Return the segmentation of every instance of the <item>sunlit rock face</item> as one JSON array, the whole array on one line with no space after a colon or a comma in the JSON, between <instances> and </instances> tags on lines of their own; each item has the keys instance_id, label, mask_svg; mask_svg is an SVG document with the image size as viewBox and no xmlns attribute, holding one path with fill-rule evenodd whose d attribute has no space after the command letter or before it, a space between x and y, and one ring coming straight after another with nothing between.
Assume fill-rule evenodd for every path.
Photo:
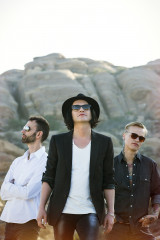
<instances>
[{"instance_id":1,"label":"sunlit rock face","mask_svg":"<svg viewBox=\"0 0 160 240\"><path fill-rule=\"evenodd\" d=\"M0 156L1 160L0 169L0 183L1 183L11 163L17 156L22 155L25 149L21 141L21 130L30 115L41 115L47 118L50 124L51 132L48 140L44 143L47 150L51 135L63 131L67 131L62 116L61 111L62 103L68 98L76 95L82 93L91 97L97 100L101 108L100 121L95 130L112 138L116 156L121 151L123 143L122 137L124 126L129 122L137 120L143 122L147 127L149 131L147 139L142 148L141 152L154 159L160 168L160 86L160 60L153 61L143 66L132 68L127 68L114 65L106 61L99 61L87 58L65 58L61 53L53 53L46 56L39 57L35 57L32 62L26 63L24 70L10 70L0 75ZM50 239L53 230L49 229L46 234L42 230L40 239ZM156 235L160 235L155 225L152 228ZM0 202L0 212L4 203Z\"/></svg>"},{"instance_id":2,"label":"sunlit rock face","mask_svg":"<svg viewBox=\"0 0 160 240\"><path fill-rule=\"evenodd\" d=\"M1 162L0 167L0 183L1 183L5 174L13 160L17 157L23 155L24 151L24 150L9 142L4 140L0 139L0 164Z\"/></svg>"},{"instance_id":3,"label":"sunlit rock face","mask_svg":"<svg viewBox=\"0 0 160 240\"><path fill-rule=\"evenodd\" d=\"M9 86L6 81L7 77L8 76L1 75L0 78L0 127L1 131L3 131L3 127L6 126L7 126L7 119L17 118L18 116L17 111L18 105L13 96L11 92L10 91Z\"/></svg>"},{"instance_id":4,"label":"sunlit rock face","mask_svg":"<svg viewBox=\"0 0 160 240\"><path fill-rule=\"evenodd\" d=\"M110 132L120 138L123 127L127 122L136 120L141 121L146 124L150 132L150 137L155 138L159 137L160 133L160 74L160 60L153 61L143 66L132 68L118 67L106 61L97 61L87 58L65 58L62 54L56 53L41 57L35 57L32 62L25 64L25 70L10 70L4 73L0 77L0 126L1 132L9 130L12 126L12 119L20 123L31 115L40 115L53 117L54 121L58 121L60 125L59 127L63 125L63 121L61 111L62 104L66 99L79 93L83 93L96 99L100 105L101 111L99 127L98 131L103 131ZM54 130L59 130L56 125Z\"/></svg>"},{"instance_id":5,"label":"sunlit rock face","mask_svg":"<svg viewBox=\"0 0 160 240\"><path fill-rule=\"evenodd\" d=\"M157 73L152 70L146 68L140 67L139 68L135 68L126 70L121 73L117 78L119 85L122 90L124 98L128 101L127 102L126 107L128 111L130 111L134 113L137 112L137 114L141 115L141 117L153 119L160 119L159 111L158 106L158 95L160 88L160 77Z\"/></svg>"}]
</instances>

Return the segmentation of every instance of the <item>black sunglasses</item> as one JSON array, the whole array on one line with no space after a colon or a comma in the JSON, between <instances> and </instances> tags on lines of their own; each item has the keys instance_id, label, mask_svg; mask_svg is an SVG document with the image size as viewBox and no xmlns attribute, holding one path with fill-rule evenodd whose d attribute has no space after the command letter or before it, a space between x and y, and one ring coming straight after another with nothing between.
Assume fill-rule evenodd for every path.
<instances>
[{"instance_id":1,"label":"black sunglasses","mask_svg":"<svg viewBox=\"0 0 160 240\"><path fill-rule=\"evenodd\" d=\"M145 137L141 136L137 135L139 134L133 133L126 131L127 132L132 134L130 135L132 139L136 139L139 138L139 142L144 142L145 141Z\"/></svg>"},{"instance_id":2,"label":"black sunglasses","mask_svg":"<svg viewBox=\"0 0 160 240\"><path fill-rule=\"evenodd\" d=\"M89 110L91 107L91 105L87 104L83 104L85 105L72 105L72 110L80 110L81 106L83 109L84 110Z\"/></svg>"},{"instance_id":3,"label":"black sunglasses","mask_svg":"<svg viewBox=\"0 0 160 240\"><path fill-rule=\"evenodd\" d=\"M31 129L29 126L25 125L23 128L24 131L29 132Z\"/></svg>"}]
</instances>

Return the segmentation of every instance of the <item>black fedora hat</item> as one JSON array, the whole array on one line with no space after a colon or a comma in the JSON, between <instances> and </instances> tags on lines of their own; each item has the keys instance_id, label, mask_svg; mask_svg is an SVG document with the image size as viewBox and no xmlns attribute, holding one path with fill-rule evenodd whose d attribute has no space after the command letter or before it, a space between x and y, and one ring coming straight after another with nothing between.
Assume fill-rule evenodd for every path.
<instances>
[{"instance_id":1,"label":"black fedora hat","mask_svg":"<svg viewBox=\"0 0 160 240\"><path fill-rule=\"evenodd\" d=\"M77 96L73 97L70 98L65 101L62 106L62 112L64 119L69 108L71 108L72 105L74 101L79 100L84 100L89 103L94 110L96 114L98 120L100 114L100 110L99 105L97 102L97 101L90 97L88 97L83 94L79 93Z\"/></svg>"}]
</instances>

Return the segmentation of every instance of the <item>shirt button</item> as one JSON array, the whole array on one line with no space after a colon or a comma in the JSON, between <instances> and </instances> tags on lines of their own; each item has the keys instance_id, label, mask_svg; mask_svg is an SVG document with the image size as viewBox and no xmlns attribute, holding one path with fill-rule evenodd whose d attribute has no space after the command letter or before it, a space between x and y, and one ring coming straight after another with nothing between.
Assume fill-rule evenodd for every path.
<instances>
[{"instance_id":1,"label":"shirt button","mask_svg":"<svg viewBox=\"0 0 160 240\"><path fill-rule=\"evenodd\" d=\"M127 174L127 179L129 177Z\"/></svg>"},{"instance_id":2,"label":"shirt button","mask_svg":"<svg viewBox=\"0 0 160 240\"><path fill-rule=\"evenodd\" d=\"M129 185L128 188L130 187Z\"/></svg>"},{"instance_id":3,"label":"shirt button","mask_svg":"<svg viewBox=\"0 0 160 240\"><path fill-rule=\"evenodd\" d=\"M127 164L126 167L128 167Z\"/></svg>"},{"instance_id":4,"label":"shirt button","mask_svg":"<svg viewBox=\"0 0 160 240\"><path fill-rule=\"evenodd\" d=\"M128 217L131 218L131 216Z\"/></svg>"},{"instance_id":5,"label":"shirt button","mask_svg":"<svg viewBox=\"0 0 160 240\"><path fill-rule=\"evenodd\" d=\"M132 175L135 176L135 174Z\"/></svg>"},{"instance_id":6,"label":"shirt button","mask_svg":"<svg viewBox=\"0 0 160 240\"><path fill-rule=\"evenodd\" d=\"M131 194L131 197L133 197L133 194Z\"/></svg>"},{"instance_id":7,"label":"shirt button","mask_svg":"<svg viewBox=\"0 0 160 240\"><path fill-rule=\"evenodd\" d=\"M136 166L136 164L132 164L135 166Z\"/></svg>"},{"instance_id":8,"label":"shirt button","mask_svg":"<svg viewBox=\"0 0 160 240\"><path fill-rule=\"evenodd\" d=\"M129 206L132 207L132 205Z\"/></svg>"},{"instance_id":9,"label":"shirt button","mask_svg":"<svg viewBox=\"0 0 160 240\"><path fill-rule=\"evenodd\" d=\"M132 185L135 186L135 184Z\"/></svg>"}]
</instances>

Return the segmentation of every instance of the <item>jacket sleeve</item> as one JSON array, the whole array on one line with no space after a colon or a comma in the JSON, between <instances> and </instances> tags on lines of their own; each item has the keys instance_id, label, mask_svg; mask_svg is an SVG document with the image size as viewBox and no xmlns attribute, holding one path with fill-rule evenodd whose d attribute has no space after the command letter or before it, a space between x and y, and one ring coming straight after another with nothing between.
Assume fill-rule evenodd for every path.
<instances>
[{"instance_id":1,"label":"jacket sleeve","mask_svg":"<svg viewBox=\"0 0 160 240\"><path fill-rule=\"evenodd\" d=\"M104 160L103 171L103 190L106 189L114 189L114 174L113 161L114 155L113 146L111 138L109 138L108 142L108 146L107 146Z\"/></svg>"},{"instance_id":2,"label":"jacket sleeve","mask_svg":"<svg viewBox=\"0 0 160 240\"><path fill-rule=\"evenodd\" d=\"M46 170L44 174L43 172L42 182L47 182L51 188L52 189L53 189L55 180L56 171L58 159L57 150L56 145L55 136L52 136L51 141L50 139L50 144L49 148L48 157L46 168Z\"/></svg>"}]
</instances>

